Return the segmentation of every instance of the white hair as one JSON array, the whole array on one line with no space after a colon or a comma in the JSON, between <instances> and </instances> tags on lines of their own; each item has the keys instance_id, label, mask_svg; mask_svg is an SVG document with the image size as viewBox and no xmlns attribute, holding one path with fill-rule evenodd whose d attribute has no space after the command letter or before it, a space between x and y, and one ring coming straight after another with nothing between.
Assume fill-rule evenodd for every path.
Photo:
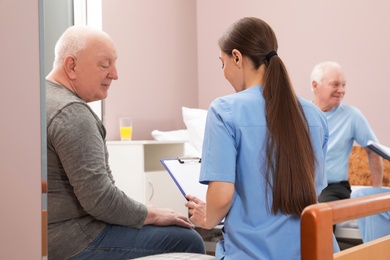
<instances>
[{"instance_id":1,"label":"white hair","mask_svg":"<svg viewBox=\"0 0 390 260\"><path fill-rule=\"evenodd\" d=\"M313 68L310 78L310 83L312 91L313 91L313 89L312 82L316 82L317 84L322 85L322 81L325 71L329 68L336 68L341 70L341 66L336 62L332 61L326 61L318 64Z\"/></svg>"},{"instance_id":2,"label":"white hair","mask_svg":"<svg viewBox=\"0 0 390 260\"><path fill-rule=\"evenodd\" d=\"M76 55L82 51L86 46L88 39L92 33L98 33L105 34L104 32L98 29L92 27L86 26L71 26L64 32L58 40L55 46L54 53L55 55L53 64L53 68L56 69L62 66L65 58L68 55Z\"/></svg>"}]
</instances>

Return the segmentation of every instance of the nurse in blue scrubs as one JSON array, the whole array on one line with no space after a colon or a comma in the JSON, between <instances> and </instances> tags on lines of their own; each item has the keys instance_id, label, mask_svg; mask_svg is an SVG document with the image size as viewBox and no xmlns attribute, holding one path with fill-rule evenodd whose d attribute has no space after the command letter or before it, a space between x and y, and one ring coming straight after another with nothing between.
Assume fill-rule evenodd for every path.
<instances>
[{"instance_id":1,"label":"nurse in blue scrubs","mask_svg":"<svg viewBox=\"0 0 390 260\"><path fill-rule=\"evenodd\" d=\"M278 46L276 37L271 27L259 18L245 17L232 24L219 40L220 58L225 78L231 83L236 93L214 100L209 106L203 145L200 182L208 185L206 203L189 194L187 206L193 222L202 228L211 229L225 219L223 230L223 240L217 244L216 259L301 259L300 248L300 214L306 206L317 203L317 197L326 185L325 164L328 136L328 128L326 119L321 111L311 102L296 96L285 67L277 52ZM339 247L335 244L336 252Z\"/></svg>"}]
</instances>

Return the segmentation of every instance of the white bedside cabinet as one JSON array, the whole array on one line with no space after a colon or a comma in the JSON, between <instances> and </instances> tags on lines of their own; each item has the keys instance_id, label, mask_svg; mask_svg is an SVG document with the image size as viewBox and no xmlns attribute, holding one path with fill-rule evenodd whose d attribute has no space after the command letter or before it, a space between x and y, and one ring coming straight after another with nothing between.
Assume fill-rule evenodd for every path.
<instances>
[{"instance_id":1,"label":"white bedside cabinet","mask_svg":"<svg viewBox=\"0 0 390 260\"><path fill-rule=\"evenodd\" d=\"M113 174L116 186L124 192L130 197L147 205L153 205L157 207L164 207L169 208L188 216L188 210L184 205L186 201L184 197L161 163L159 159L171 158L175 158L184 154L184 143L179 141L160 141L150 140L140 141L137 140L133 141L107 141L107 146L109 154L109 164Z\"/></svg>"}]
</instances>

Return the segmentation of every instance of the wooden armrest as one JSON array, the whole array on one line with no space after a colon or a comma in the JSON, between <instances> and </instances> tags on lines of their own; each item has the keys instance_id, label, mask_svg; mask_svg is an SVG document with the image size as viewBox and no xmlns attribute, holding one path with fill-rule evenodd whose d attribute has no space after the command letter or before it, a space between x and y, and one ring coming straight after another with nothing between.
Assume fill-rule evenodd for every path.
<instances>
[{"instance_id":1,"label":"wooden armrest","mask_svg":"<svg viewBox=\"0 0 390 260\"><path fill-rule=\"evenodd\" d=\"M42 230L42 256L47 256L47 217L47 210L42 210L42 214L41 218L42 220L41 224ZM47 183L46 181L42 181L42 194L47 193Z\"/></svg>"},{"instance_id":2,"label":"wooden armrest","mask_svg":"<svg viewBox=\"0 0 390 260\"><path fill-rule=\"evenodd\" d=\"M42 193L47 193L47 181L42 181Z\"/></svg>"},{"instance_id":3,"label":"wooden armrest","mask_svg":"<svg viewBox=\"0 0 390 260\"><path fill-rule=\"evenodd\" d=\"M390 235L384 237L353 247L347 249L334 254L334 259L341 260L348 260L367 259L384 260L389 258L390 240Z\"/></svg>"},{"instance_id":4,"label":"wooden armrest","mask_svg":"<svg viewBox=\"0 0 390 260\"><path fill-rule=\"evenodd\" d=\"M390 211L390 193L383 193L362 197L316 204L306 207L302 213L301 218L301 260L317 260L334 259L333 248L333 225L345 221L358 218L376 214L387 211ZM388 246L387 256L390 255L390 246ZM363 247L357 246L358 250Z\"/></svg>"}]
</instances>

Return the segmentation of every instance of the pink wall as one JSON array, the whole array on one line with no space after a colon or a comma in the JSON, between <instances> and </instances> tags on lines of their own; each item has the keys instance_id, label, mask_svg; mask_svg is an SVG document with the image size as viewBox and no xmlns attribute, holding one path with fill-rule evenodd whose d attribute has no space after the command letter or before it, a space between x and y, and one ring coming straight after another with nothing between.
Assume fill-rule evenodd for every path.
<instances>
[{"instance_id":1,"label":"pink wall","mask_svg":"<svg viewBox=\"0 0 390 260\"><path fill-rule=\"evenodd\" d=\"M29 1L15 0L15 1L0 1L0 24L1 46L0 50L2 59L0 66L1 76L2 100L0 104L0 116L1 120L0 135L0 186L0 202L1 208L0 221L1 225L0 240L0 259L41 259L41 253L41 134L40 85L38 1Z\"/></svg>"},{"instance_id":2,"label":"pink wall","mask_svg":"<svg viewBox=\"0 0 390 260\"><path fill-rule=\"evenodd\" d=\"M133 118L133 139L152 139L151 131L155 129L164 130L170 130L184 128L181 112L181 106L198 107L198 94L196 30L196 1L168 0L161 1L149 0L115 1L109 0L103 0L102 10L103 22L103 29L112 36L117 45L119 56L117 63L119 76L119 80L113 83L109 93L109 97L104 101L104 119L107 130L107 140L119 140L119 116L129 116Z\"/></svg>"},{"instance_id":3,"label":"pink wall","mask_svg":"<svg viewBox=\"0 0 390 260\"><path fill-rule=\"evenodd\" d=\"M199 107L206 108L214 97L233 92L228 82L223 78L220 63L218 59L219 51L216 44L219 37L228 26L236 20L244 16L256 16L265 20L272 26L278 38L279 46L279 55L284 61L288 69L297 93L306 99L312 99L312 93L310 89L310 74L314 65L321 61L330 60L338 61L345 70L347 81L347 91L344 101L359 108L366 116L380 141L390 147L390 119L384 113L389 107L390 89L388 85L388 72L390 68L390 18L387 11L390 7L390 1L376 1L374 5L371 1L338 0L322 1L246 0L242 1L228 0L217 0L215 1L197 1L197 6L199 93Z\"/></svg>"},{"instance_id":4,"label":"pink wall","mask_svg":"<svg viewBox=\"0 0 390 260\"><path fill-rule=\"evenodd\" d=\"M307 99L312 99L309 77L312 68L316 63L326 60L337 60L345 69L347 80L347 91L345 102L360 108L370 122L379 139L386 145L390 146L390 122L379 114L388 107L387 100L390 93L387 83L386 73L389 69L390 19L386 13L390 6L387 1L379 1L374 5L370 2L349 0L311 1L302 0L290 2L282 0L267 1L263 0L246 0L240 1L230 0L196 1L167 0L163 1L145 0L119 1L103 0L103 29L110 33L117 43L120 57L118 63L120 79L113 84L109 97L105 102L105 116L108 133L108 140L119 140L117 121L122 114L134 117L135 125L134 139L151 139L150 133L152 129L169 130L183 127L180 111L181 106L206 108L214 98L234 92L223 76L218 58L219 52L216 42L223 31L234 21L244 16L256 16L264 19L275 29L279 42L279 54L286 64L298 94Z\"/></svg>"}]
</instances>

